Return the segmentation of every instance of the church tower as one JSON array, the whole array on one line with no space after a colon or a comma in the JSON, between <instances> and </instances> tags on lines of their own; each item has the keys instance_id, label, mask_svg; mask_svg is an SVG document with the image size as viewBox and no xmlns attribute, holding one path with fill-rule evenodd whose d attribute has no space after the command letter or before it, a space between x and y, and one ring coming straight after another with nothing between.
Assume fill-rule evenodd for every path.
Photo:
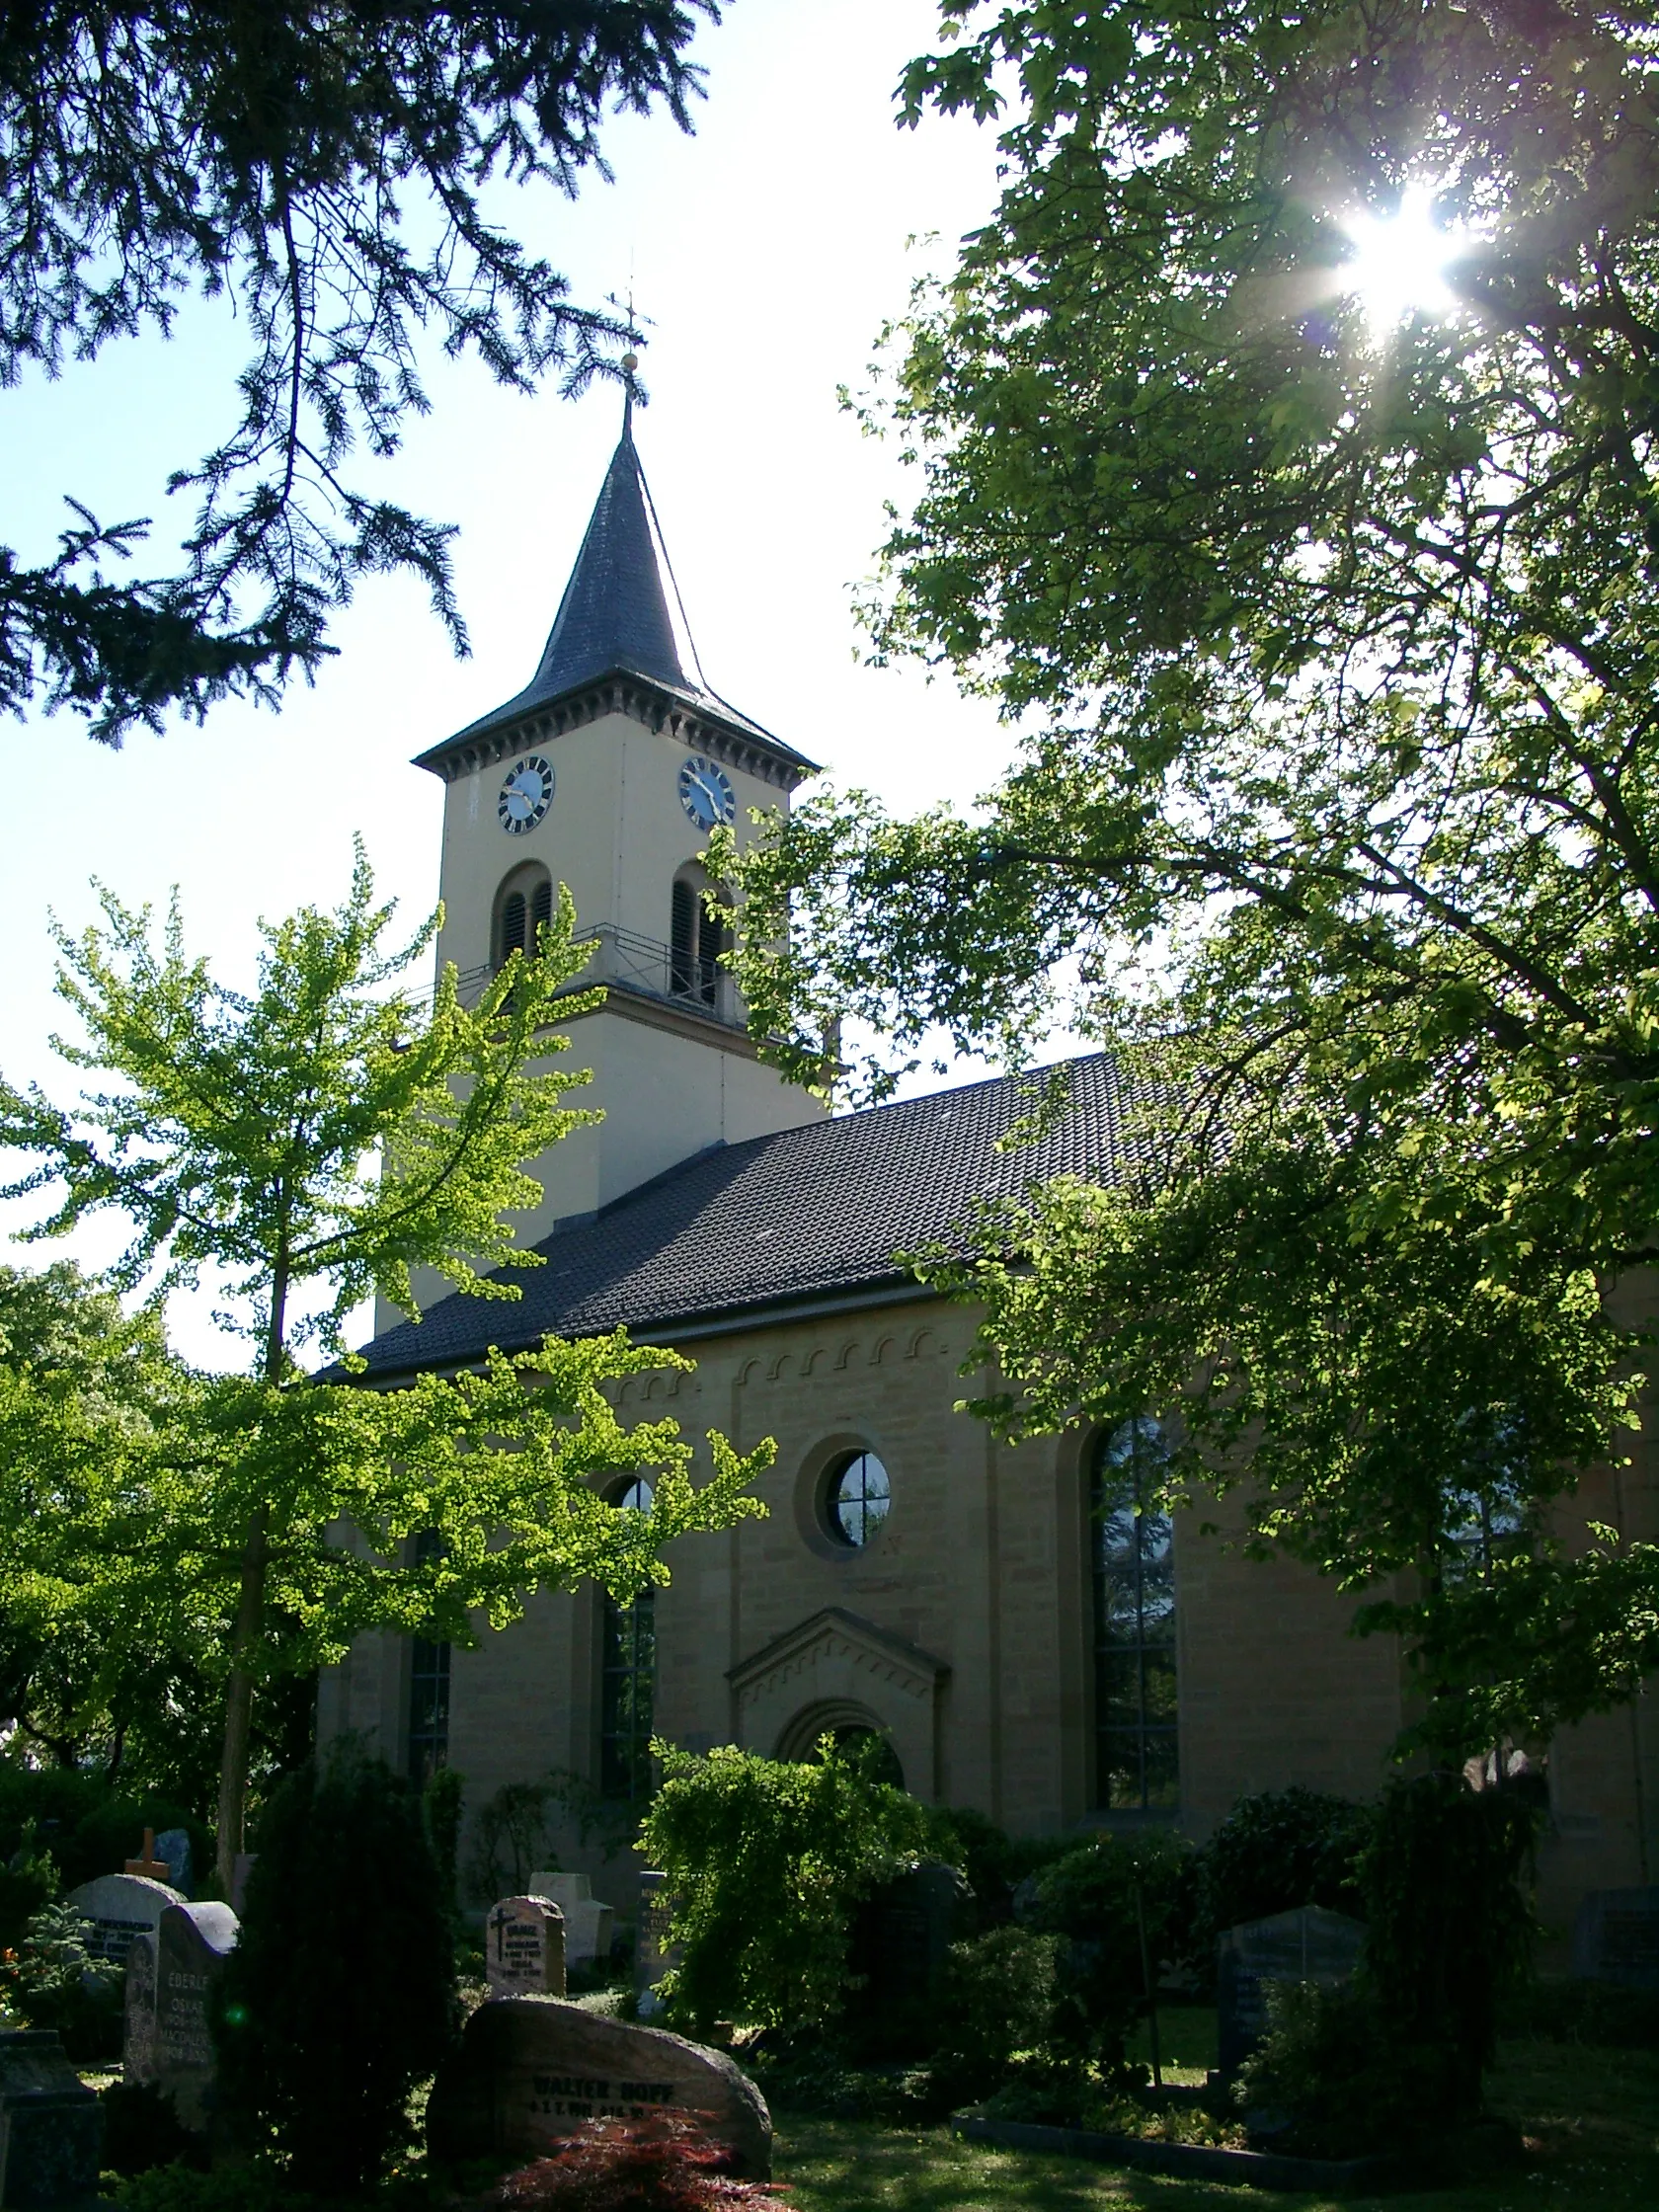
<instances>
[{"instance_id":1,"label":"church tower","mask_svg":"<svg viewBox=\"0 0 1659 2212\"><path fill-rule=\"evenodd\" d=\"M815 1121L825 1108L758 1060L732 978L717 964L727 933L703 911L700 855L717 821L746 832L750 808L787 807L790 792L816 765L707 689L682 621L677 632L665 584L672 581L633 435L630 394L622 432L533 678L519 693L416 760L446 784L439 883L446 917L436 953L458 969L463 999L475 996L515 947L529 948L563 882L575 899L579 932L594 948L584 981L605 987L603 1007L572 1024L570 1064L592 1069L592 1085L570 1102L603 1109L603 1122L572 1134L535 1164L544 1201L517 1224L524 1245L592 1217L616 1198L700 1151Z\"/></svg>"}]
</instances>

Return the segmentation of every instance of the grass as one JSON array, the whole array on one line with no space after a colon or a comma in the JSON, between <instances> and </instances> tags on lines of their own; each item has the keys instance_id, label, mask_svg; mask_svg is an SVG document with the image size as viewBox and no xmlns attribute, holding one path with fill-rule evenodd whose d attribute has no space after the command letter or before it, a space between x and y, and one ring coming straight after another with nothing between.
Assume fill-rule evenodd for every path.
<instances>
[{"instance_id":1,"label":"grass","mask_svg":"<svg viewBox=\"0 0 1659 2212\"><path fill-rule=\"evenodd\" d=\"M1090 2212L1146 2207L1148 2212L1216 2212L1227 2202L1257 2212L1366 2212L1367 2206L1398 2208L1398 2212L1648 2212L1659 2203L1659 2054L1528 2041L1506 2044L1490 2084L1489 2105L1521 2123L1528 2145L1526 2160L1481 2182L1377 2199L1267 2195L1244 2187L1181 2181L1065 2159L999 2151L954 2141L945 2130L895 2130L777 2114L776 2177L791 2187L789 2212Z\"/></svg>"}]
</instances>

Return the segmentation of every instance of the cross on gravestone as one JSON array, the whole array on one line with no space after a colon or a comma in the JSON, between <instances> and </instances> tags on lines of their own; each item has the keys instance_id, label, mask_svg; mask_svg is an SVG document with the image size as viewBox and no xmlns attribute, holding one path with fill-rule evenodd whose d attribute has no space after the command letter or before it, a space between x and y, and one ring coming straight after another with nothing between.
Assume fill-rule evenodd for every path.
<instances>
[{"instance_id":1,"label":"cross on gravestone","mask_svg":"<svg viewBox=\"0 0 1659 2212\"><path fill-rule=\"evenodd\" d=\"M1218 2058L1223 2079L1230 2080L1259 2041L1267 2020L1266 1986L1271 1983L1309 1984L1330 1990L1348 1982L1359 1965L1367 1933L1364 1924L1318 1907L1306 1907L1229 1929L1218 1938Z\"/></svg>"},{"instance_id":2,"label":"cross on gravestone","mask_svg":"<svg viewBox=\"0 0 1659 2212\"><path fill-rule=\"evenodd\" d=\"M159 1881L166 1881L172 1870L168 1862L156 1856L154 1831L146 1826L143 1833L143 1841L139 1856L124 1862L123 1870L127 1875L140 1876Z\"/></svg>"},{"instance_id":3,"label":"cross on gravestone","mask_svg":"<svg viewBox=\"0 0 1659 2212\"><path fill-rule=\"evenodd\" d=\"M486 1920L486 1976L492 1996L519 1994L565 1996L566 1978L563 1917L557 1905L537 1894L500 1900Z\"/></svg>"}]
</instances>

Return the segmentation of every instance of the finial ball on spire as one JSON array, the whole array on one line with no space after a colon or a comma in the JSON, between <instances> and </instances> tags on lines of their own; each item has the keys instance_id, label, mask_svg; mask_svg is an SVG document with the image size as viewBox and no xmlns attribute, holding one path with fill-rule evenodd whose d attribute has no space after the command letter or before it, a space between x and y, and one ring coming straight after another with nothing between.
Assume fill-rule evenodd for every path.
<instances>
[{"instance_id":1,"label":"finial ball on spire","mask_svg":"<svg viewBox=\"0 0 1659 2212\"><path fill-rule=\"evenodd\" d=\"M638 367L639 363L637 355L631 351L622 356L620 365L624 373L631 377Z\"/></svg>"}]
</instances>

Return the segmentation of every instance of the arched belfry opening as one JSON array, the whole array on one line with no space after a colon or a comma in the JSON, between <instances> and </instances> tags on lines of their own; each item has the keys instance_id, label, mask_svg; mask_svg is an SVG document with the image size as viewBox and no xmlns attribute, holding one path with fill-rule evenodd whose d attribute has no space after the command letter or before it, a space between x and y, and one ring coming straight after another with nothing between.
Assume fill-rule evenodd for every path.
<instances>
[{"instance_id":1,"label":"arched belfry opening","mask_svg":"<svg viewBox=\"0 0 1659 2212\"><path fill-rule=\"evenodd\" d=\"M526 863L509 873L498 890L493 922L492 970L498 973L515 950L530 958L537 948L540 931L552 923L553 888L549 870L537 863Z\"/></svg>"},{"instance_id":2,"label":"arched belfry opening","mask_svg":"<svg viewBox=\"0 0 1659 2212\"><path fill-rule=\"evenodd\" d=\"M693 862L678 870L672 885L670 987L672 994L714 1010L719 1008L723 988L729 992L731 988L720 961L733 944L732 925L724 913L721 893L715 891L716 911L709 907L710 883L705 871Z\"/></svg>"}]
</instances>

